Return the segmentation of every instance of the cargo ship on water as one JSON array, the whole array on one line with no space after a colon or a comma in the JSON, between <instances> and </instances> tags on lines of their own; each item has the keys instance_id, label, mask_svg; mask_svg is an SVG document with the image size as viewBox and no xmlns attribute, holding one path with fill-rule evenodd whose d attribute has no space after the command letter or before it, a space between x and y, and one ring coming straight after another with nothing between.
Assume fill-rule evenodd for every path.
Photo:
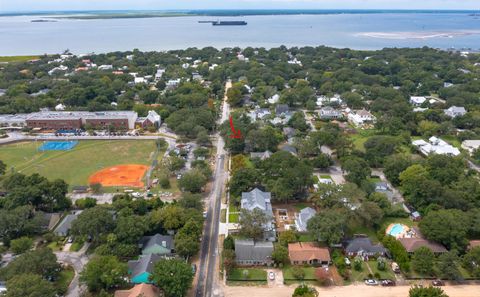
<instances>
[{"instance_id":1,"label":"cargo ship on water","mask_svg":"<svg viewBox=\"0 0 480 297\"><path fill-rule=\"evenodd\" d=\"M214 26L243 26L249 24L245 21L199 21L199 23L210 23Z\"/></svg>"}]
</instances>

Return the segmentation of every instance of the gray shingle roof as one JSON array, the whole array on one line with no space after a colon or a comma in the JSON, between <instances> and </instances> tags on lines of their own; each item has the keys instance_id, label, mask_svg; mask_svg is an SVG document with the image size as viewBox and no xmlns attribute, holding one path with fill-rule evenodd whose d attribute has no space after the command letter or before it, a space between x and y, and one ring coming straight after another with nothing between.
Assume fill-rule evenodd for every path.
<instances>
[{"instance_id":1,"label":"gray shingle roof","mask_svg":"<svg viewBox=\"0 0 480 297\"><path fill-rule=\"evenodd\" d=\"M381 244L374 245L368 237L358 237L348 241L345 251L348 253L357 253L361 251L363 252L370 253L376 253L383 254L387 251L386 250Z\"/></svg>"},{"instance_id":2,"label":"gray shingle roof","mask_svg":"<svg viewBox=\"0 0 480 297\"><path fill-rule=\"evenodd\" d=\"M269 217L273 218L273 213L271 203L271 193L262 191L256 188L251 191L242 193L241 206L242 209L246 209L252 211L257 208L263 211Z\"/></svg>"},{"instance_id":3,"label":"gray shingle roof","mask_svg":"<svg viewBox=\"0 0 480 297\"><path fill-rule=\"evenodd\" d=\"M71 227L73 221L76 220L79 213L78 211L76 214L68 214L59 224L59 225L55 228L54 233L60 236L66 236Z\"/></svg>"},{"instance_id":4,"label":"gray shingle roof","mask_svg":"<svg viewBox=\"0 0 480 297\"><path fill-rule=\"evenodd\" d=\"M154 264L164 257L162 255L148 254L150 255L145 255L141 256L138 260L134 260L128 261L128 267L131 272L131 276L132 278L137 276L145 272L151 273L153 270Z\"/></svg>"},{"instance_id":5,"label":"gray shingle roof","mask_svg":"<svg viewBox=\"0 0 480 297\"><path fill-rule=\"evenodd\" d=\"M237 261L267 261L271 259L271 255L273 251L273 242L255 242L252 240L235 240L235 252Z\"/></svg>"},{"instance_id":6,"label":"gray shingle roof","mask_svg":"<svg viewBox=\"0 0 480 297\"><path fill-rule=\"evenodd\" d=\"M302 209L299 214L297 219L295 221L298 231L303 232L305 232L307 229L307 225L308 221L316 215L316 211L313 208L307 207L303 209Z\"/></svg>"},{"instance_id":7,"label":"gray shingle roof","mask_svg":"<svg viewBox=\"0 0 480 297\"><path fill-rule=\"evenodd\" d=\"M152 236L145 236L141 239L140 244L142 245L142 249L147 249L153 246L163 246L166 248L171 250L174 249L174 243L173 236L169 235L163 235L156 233L158 234L156 234Z\"/></svg>"},{"instance_id":8,"label":"gray shingle roof","mask_svg":"<svg viewBox=\"0 0 480 297\"><path fill-rule=\"evenodd\" d=\"M275 111L276 115L279 115L283 113L287 113L289 110L289 106L285 104L280 104L276 106Z\"/></svg>"}]
</instances>

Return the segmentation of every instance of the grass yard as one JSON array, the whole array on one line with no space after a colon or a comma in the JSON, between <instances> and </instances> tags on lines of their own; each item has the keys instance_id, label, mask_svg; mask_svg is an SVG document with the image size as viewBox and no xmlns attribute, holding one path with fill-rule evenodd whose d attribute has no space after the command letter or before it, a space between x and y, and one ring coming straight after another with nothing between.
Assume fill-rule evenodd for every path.
<instances>
[{"instance_id":1,"label":"grass yard","mask_svg":"<svg viewBox=\"0 0 480 297\"><path fill-rule=\"evenodd\" d=\"M368 278L369 272L367 265L365 262L362 262L362 270L360 271L355 270L353 267L353 263L352 263L351 276L351 281L354 282L363 282L364 280L364 279ZM353 260L351 261L353 262Z\"/></svg>"},{"instance_id":2,"label":"grass yard","mask_svg":"<svg viewBox=\"0 0 480 297\"><path fill-rule=\"evenodd\" d=\"M69 286L71 282L74 277L75 273L72 267L68 266L60 272L59 276L56 282L55 283L55 287L61 292L67 292Z\"/></svg>"},{"instance_id":3,"label":"grass yard","mask_svg":"<svg viewBox=\"0 0 480 297\"><path fill-rule=\"evenodd\" d=\"M304 273L304 279L302 280L311 281L315 281L317 280L315 274L315 268L313 267L301 267ZM283 269L283 274L285 282L286 281L303 281L300 279L296 279L293 273L293 266L290 266Z\"/></svg>"},{"instance_id":4,"label":"grass yard","mask_svg":"<svg viewBox=\"0 0 480 297\"><path fill-rule=\"evenodd\" d=\"M32 60L39 59L39 56L0 56L0 63L20 62L24 62Z\"/></svg>"},{"instance_id":5,"label":"grass yard","mask_svg":"<svg viewBox=\"0 0 480 297\"><path fill-rule=\"evenodd\" d=\"M374 276L376 272L380 274L380 279L390 279L395 280L395 276L393 272L390 268L390 263L387 263L387 265L385 271L378 270L377 265L377 261L375 260L371 260L367 262L368 267L369 266L373 273Z\"/></svg>"},{"instance_id":6,"label":"grass yard","mask_svg":"<svg viewBox=\"0 0 480 297\"><path fill-rule=\"evenodd\" d=\"M302 233L300 234L299 235L299 239L298 237L299 242L310 242L314 241L314 238L308 233Z\"/></svg>"},{"instance_id":7,"label":"grass yard","mask_svg":"<svg viewBox=\"0 0 480 297\"><path fill-rule=\"evenodd\" d=\"M229 213L229 223L238 223L239 221L239 213Z\"/></svg>"},{"instance_id":8,"label":"grass yard","mask_svg":"<svg viewBox=\"0 0 480 297\"><path fill-rule=\"evenodd\" d=\"M226 209L221 209L220 220L221 223L226 223Z\"/></svg>"},{"instance_id":9,"label":"grass yard","mask_svg":"<svg viewBox=\"0 0 480 297\"><path fill-rule=\"evenodd\" d=\"M139 164L148 165L152 162L153 154L156 148L155 141L151 140L127 140L115 141L93 140L91 141L80 141L76 147L69 151L51 151L41 152L37 151L37 147L41 145L41 142L25 142L7 145L0 147L0 160L2 160L8 165L7 172L12 170L29 175L34 173L38 173L50 179L62 178L71 186L84 185L88 185L88 177L97 171L106 167L122 164Z\"/></svg>"},{"instance_id":10,"label":"grass yard","mask_svg":"<svg viewBox=\"0 0 480 297\"><path fill-rule=\"evenodd\" d=\"M250 284L248 283L257 284L266 284L267 282L267 273L264 269L256 268L235 268L234 267L227 277L228 282L245 282L245 284Z\"/></svg>"}]
</instances>

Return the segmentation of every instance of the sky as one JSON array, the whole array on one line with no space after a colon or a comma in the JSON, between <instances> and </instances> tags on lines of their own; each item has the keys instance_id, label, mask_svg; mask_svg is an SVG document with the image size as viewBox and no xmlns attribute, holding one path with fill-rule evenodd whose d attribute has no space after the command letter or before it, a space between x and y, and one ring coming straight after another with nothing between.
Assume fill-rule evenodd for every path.
<instances>
[{"instance_id":1,"label":"sky","mask_svg":"<svg viewBox=\"0 0 480 297\"><path fill-rule=\"evenodd\" d=\"M124 10L128 9L137 10L173 10L177 9L181 10L196 9L441 9L476 10L480 10L480 0L0 0L0 12L15 11L43 11L66 10Z\"/></svg>"}]
</instances>

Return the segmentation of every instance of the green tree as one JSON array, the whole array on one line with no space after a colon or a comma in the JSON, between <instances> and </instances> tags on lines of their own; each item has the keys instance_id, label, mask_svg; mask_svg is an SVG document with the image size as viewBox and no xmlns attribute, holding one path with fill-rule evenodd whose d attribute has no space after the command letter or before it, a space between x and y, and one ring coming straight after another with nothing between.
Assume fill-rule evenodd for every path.
<instances>
[{"instance_id":1,"label":"green tree","mask_svg":"<svg viewBox=\"0 0 480 297\"><path fill-rule=\"evenodd\" d=\"M365 225L370 227L375 226L379 226L379 225L382 221L384 216L384 212L383 211L377 204L377 203L370 201L363 201L360 207L356 213L362 220Z\"/></svg>"},{"instance_id":2,"label":"green tree","mask_svg":"<svg viewBox=\"0 0 480 297\"><path fill-rule=\"evenodd\" d=\"M153 224L158 226L167 230L177 230L185 224L186 220L186 214L184 209L176 205L171 204L160 209L153 211L151 215L152 220Z\"/></svg>"},{"instance_id":3,"label":"green tree","mask_svg":"<svg viewBox=\"0 0 480 297\"><path fill-rule=\"evenodd\" d=\"M475 247L468 251L468 253L464 255L463 260L463 266L475 277L480 277L480 265L477 264L480 263L480 247Z\"/></svg>"},{"instance_id":4,"label":"green tree","mask_svg":"<svg viewBox=\"0 0 480 297\"><path fill-rule=\"evenodd\" d=\"M28 273L17 275L8 280L6 284L7 290L5 297L56 297L57 293L52 283L42 278L40 275Z\"/></svg>"},{"instance_id":5,"label":"green tree","mask_svg":"<svg viewBox=\"0 0 480 297\"><path fill-rule=\"evenodd\" d=\"M148 229L148 221L144 217L131 214L126 215L122 215L118 217L116 222L116 226L113 232L114 232L117 237L117 240L123 243L130 244L136 244L141 238Z\"/></svg>"},{"instance_id":6,"label":"green tree","mask_svg":"<svg viewBox=\"0 0 480 297\"><path fill-rule=\"evenodd\" d=\"M33 245L33 239L32 239L28 237L20 237L20 238L12 240L10 244L10 247L12 251L16 254L20 254L25 252L31 249Z\"/></svg>"},{"instance_id":7,"label":"green tree","mask_svg":"<svg viewBox=\"0 0 480 297\"><path fill-rule=\"evenodd\" d=\"M321 241L325 242L330 245L338 243L342 240L346 226L346 218L344 214L337 211L333 211L329 210L320 212L308 221L307 225L307 229L310 233L317 241Z\"/></svg>"},{"instance_id":8,"label":"green tree","mask_svg":"<svg viewBox=\"0 0 480 297\"><path fill-rule=\"evenodd\" d=\"M118 286L125 284L125 279L128 275L128 269L126 264L122 263L114 256L94 256L87 264L84 269L80 274L80 281L84 282L88 287L89 290L96 293L102 289L109 290Z\"/></svg>"},{"instance_id":9,"label":"green tree","mask_svg":"<svg viewBox=\"0 0 480 297\"><path fill-rule=\"evenodd\" d=\"M276 243L275 248L272 254L272 258L275 263L280 263L284 265L289 263L289 256L288 249L282 245Z\"/></svg>"},{"instance_id":10,"label":"green tree","mask_svg":"<svg viewBox=\"0 0 480 297\"><path fill-rule=\"evenodd\" d=\"M175 237L175 249L178 254L183 257L190 257L194 255L199 251L200 247L200 241L198 240L201 234L201 228L198 223L190 219L178 232Z\"/></svg>"},{"instance_id":11,"label":"green tree","mask_svg":"<svg viewBox=\"0 0 480 297\"><path fill-rule=\"evenodd\" d=\"M113 218L113 214L106 208L102 206L97 206L85 210L80 214L79 214L77 219L72 222L71 234L78 236L91 237L93 242L97 242L98 243L101 239L101 237L111 232L114 228L115 224Z\"/></svg>"},{"instance_id":12,"label":"green tree","mask_svg":"<svg viewBox=\"0 0 480 297\"><path fill-rule=\"evenodd\" d=\"M427 247L420 247L413 254L411 263L413 270L414 270L419 273L426 276L431 276L433 273L433 269L435 258L435 257L432 251Z\"/></svg>"},{"instance_id":13,"label":"green tree","mask_svg":"<svg viewBox=\"0 0 480 297\"><path fill-rule=\"evenodd\" d=\"M278 236L278 243L287 248L289 243L294 243L298 241L298 236L295 230L287 230L286 231L280 232Z\"/></svg>"},{"instance_id":14,"label":"green tree","mask_svg":"<svg viewBox=\"0 0 480 297\"><path fill-rule=\"evenodd\" d=\"M201 194L195 194L186 192L182 194L182 196L178 202L181 207L186 208L190 208L198 210L203 212L204 208L204 203Z\"/></svg>"},{"instance_id":15,"label":"green tree","mask_svg":"<svg viewBox=\"0 0 480 297\"><path fill-rule=\"evenodd\" d=\"M192 169L192 170L184 174L179 181L179 185L184 191L188 191L193 193L197 193L201 192L203 187L205 186L207 182L207 178L197 169Z\"/></svg>"},{"instance_id":16,"label":"green tree","mask_svg":"<svg viewBox=\"0 0 480 297\"><path fill-rule=\"evenodd\" d=\"M444 245L450 249L454 249L463 250L467 243L467 229L468 225L466 221L468 218L463 211L451 209L452 210L446 210L430 211L422 220L419 225L422 233L425 237L431 240L436 241Z\"/></svg>"},{"instance_id":17,"label":"green tree","mask_svg":"<svg viewBox=\"0 0 480 297\"><path fill-rule=\"evenodd\" d=\"M232 249L225 249L222 251L223 265L224 269L226 270L227 274L231 272L232 270L236 265L235 259L236 255L234 250Z\"/></svg>"},{"instance_id":18,"label":"green tree","mask_svg":"<svg viewBox=\"0 0 480 297\"><path fill-rule=\"evenodd\" d=\"M369 177L371 173L371 169L366 161L358 157L348 157L343 160L342 165L342 169L347 172L346 178L347 180L360 186L362 182L368 177Z\"/></svg>"},{"instance_id":19,"label":"green tree","mask_svg":"<svg viewBox=\"0 0 480 297\"><path fill-rule=\"evenodd\" d=\"M45 279L56 279L61 268L55 255L49 248L40 248L33 251L29 251L15 258L9 265L4 268L0 269L0 278L8 281L9 279L22 274L33 273L41 276Z\"/></svg>"},{"instance_id":20,"label":"green tree","mask_svg":"<svg viewBox=\"0 0 480 297\"><path fill-rule=\"evenodd\" d=\"M450 251L446 253L445 253L440 256L439 255L438 268L440 272L440 276L445 279L458 281L462 279L462 276L457 266L459 259L455 251Z\"/></svg>"},{"instance_id":21,"label":"green tree","mask_svg":"<svg viewBox=\"0 0 480 297\"><path fill-rule=\"evenodd\" d=\"M239 219L240 234L248 238L253 238L251 239L258 240L263 238L265 231L265 227L267 223L271 219L261 210L256 208L252 211L247 210L242 208Z\"/></svg>"},{"instance_id":22,"label":"green tree","mask_svg":"<svg viewBox=\"0 0 480 297\"><path fill-rule=\"evenodd\" d=\"M164 291L166 297L183 297L192 284L193 276L193 272L189 264L182 260L178 259L163 259L154 264L154 268L150 277L151 281Z\"/></svg>"},{"instance_id":23,"label":"green tree","mask_svg":"<svg viewBox=\"0 0 480 297\"><path fill-rule=\"evenodd\" d=\"M384 166L384 172L386 176L391 183L396 186L400 186L400 181L399 177L402 172L412 165L412 160L408 157L402 154L395 155L389 156L385 159Z\"/></svg>"},{"instance_id":24,"label":"green tree","mask_svg":"<svg viewBox=\"0 0 480 297\"><path fill-rule=\"evenodd\" d=\"M409 297L448 297L441 288L435 287L422 287L414 286L416 287L412 287L409 291Z\"/></svg>"},{"instance_id":25,"label":"green tree","mask_svg":"<svg viewBox=\"0 0 480 297\"><path fill-rule=\"evenodd\" d=\"M305 284L302 284L296 288L292 296L293 297L316 297L318 296L318 292L316 289Z\"/></svg>"}]
</instances>

